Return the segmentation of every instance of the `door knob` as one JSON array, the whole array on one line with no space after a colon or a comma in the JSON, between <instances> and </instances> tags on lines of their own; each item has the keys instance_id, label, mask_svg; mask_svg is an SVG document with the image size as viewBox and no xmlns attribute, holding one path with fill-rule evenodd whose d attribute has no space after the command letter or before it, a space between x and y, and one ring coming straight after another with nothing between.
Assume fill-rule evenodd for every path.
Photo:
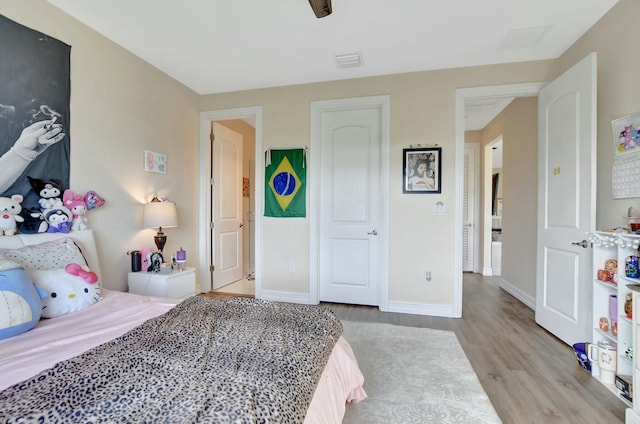
<instances>
[{"instance_id":1,"label":"door knob","mask_svg":"<svg viewBox=\"0 0 640 424\"><path fill-rule=\"evenodd\" d=\"M241 223L239 224L239 228L241 228L245 225L242 223Z\"/></svg>"},{"instance_id":2,"label":"door knob","mask_svg":"<svg viewBox=\"0 0 640 424\"><path fill-rule=\"evenodd\" d=\"M371 230L373 231L366 233L369 235L376 235L378 234L376 229Z\"/></svg>"},{"instance_id":3,"label":"door knob","mask_svg":"<svg viewBox=\"0 0 640 424\"><path fill-rule=\"evenodd\" d=\"M575 245L580 246L584 248L588 248L589 246L589 242L587 240L583 240L580 242L572 242L572 245Z\"/></svg>"}]
</instances>

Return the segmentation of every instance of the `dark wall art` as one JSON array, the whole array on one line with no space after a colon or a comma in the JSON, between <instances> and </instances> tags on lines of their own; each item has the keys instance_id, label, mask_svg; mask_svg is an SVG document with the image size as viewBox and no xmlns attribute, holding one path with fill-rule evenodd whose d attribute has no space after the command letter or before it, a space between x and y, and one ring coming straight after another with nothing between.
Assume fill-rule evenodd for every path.
<instances>
[{"instance_id":1,"label":"dark wall art","mask_svg":"<svg viewBox=\"0 0 640 424\"><path fill-rule=\"evenodd\" d=\"M20 194L25 197L23 208L38 208L38 196L32 188L27 176L45 181L57 180L64 190L69 187L70 139L69 135L70 69L70 46L44 34L28 28L0 15L0 196L9 197L14 194Z\"/></svg>"}]
</instances>

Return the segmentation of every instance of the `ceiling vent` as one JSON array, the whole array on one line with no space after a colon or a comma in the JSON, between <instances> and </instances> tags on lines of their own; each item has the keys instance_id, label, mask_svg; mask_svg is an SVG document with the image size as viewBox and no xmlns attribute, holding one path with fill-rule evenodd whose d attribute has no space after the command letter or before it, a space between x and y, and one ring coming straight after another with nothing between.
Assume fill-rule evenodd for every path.
<instances>
[{"instance_id":1,"label":"ceiling vent","mask_svg":"<svg viewBox=\"0 0 640 424\"><path fill-rule=\"evenodd\" d=\"M354 52L356 53L335 54L335 58L338 68L344 68L357 67L362 66L362 57L360 52Z\"/></svg>"},{"instance_id":2,"label":"ceiling vent","mask_svg":"<svg viewBox=\"0 0 640 424\"><path fill-rule=\"evenodd\" d=\"M545 33L551 29L551 26L540 26L542 27L537 27L513 29L508 32L505 37L502 44L502 48L510 49L519 48L532 48L540 41Z\"/></svg>"}]
</instances>

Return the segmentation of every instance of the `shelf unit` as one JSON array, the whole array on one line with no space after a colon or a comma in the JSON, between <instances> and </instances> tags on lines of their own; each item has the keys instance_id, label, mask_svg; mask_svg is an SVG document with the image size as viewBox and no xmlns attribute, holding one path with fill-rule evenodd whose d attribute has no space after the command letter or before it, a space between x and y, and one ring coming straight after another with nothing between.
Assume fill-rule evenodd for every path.
<instances>
[{"instance_id":1,"label":"shelf unit","mask_svg":"<svg viewBox=\"0 0 640 424\"><path fill-rule=\"evenodd\" d=\"M640 284L640 279L626 277L625 270L625 259L630 256L637 256L640 243L640 236L635 234L626 234L597 231L589 235L593 248L593 282L592 313L593 327L591 344L596 344L603 341L609 341L617 346L617 368L616 375L633 376L634 372L633 362L625 353L627 349L633 347L633 339L634 327L632 319L628 318L624 311L626 295L631 292L628 285ZM617 263L617 271L613 282L599 280L598 270L605 270L605 262L610 259L615 259ZM613 384L606 384L600 380L600 371L597 363L592 363L592 375L631 407L630 401L620 395L620 390ZM616 303L617 335L612 334L612 323L610 319L610 313L609 302L612 295L618 296ZM609 319L609 331L605 332L600 329L599 324L601 316Z\"/></svg>"}]
</instances>

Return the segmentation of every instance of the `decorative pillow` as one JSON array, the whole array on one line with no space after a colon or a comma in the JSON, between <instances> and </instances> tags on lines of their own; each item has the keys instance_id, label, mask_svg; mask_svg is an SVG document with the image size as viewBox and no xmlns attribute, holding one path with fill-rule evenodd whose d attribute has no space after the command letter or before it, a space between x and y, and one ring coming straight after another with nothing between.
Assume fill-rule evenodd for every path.
<instances>
[{"instance_id":1,"label":"decorative pillow","mask_svg":"<svg viewBox=\"0 0 640 424\"><path fill-rule=\"evenodd\" d=\"M43 291L39 291L32 281L21 268L11 268L7 269L8 263L3 257L0 261L0 339L8 338L25 332L33 328L41 318L42 306L41 298L47 296Z\"/></svg>"},{"instance_id":2,"label":"decorative pillow","mask_svg":"<svg viewBox=\"0 0 640 424\"><path fill-rule=\"evenodd\" d=\"M17 263L26 270L44 270L61 269L71 263L76 263L87 267L87 262L78 243L74 240L70 238L64 238L59 240L33 245L29 245L16 249L7 250L1 249L0 253L4 254L7 258Z\"/></svg>"},{"instance_id":3,"label":"decorative pillow","mask_svg":"<svg viewBox=\"0 0 640 424\"><path fill-rule=\"evenodd\" d=\"M78 264L72 263L61 269L45 270L26 270L27 274L32 278L35 284L46 291L48 297L42 301L43 306L42 313L42 318L51 318L63 315L89 307L101 299L100 288L98 284L98 276L93 272L89 271L87 267L82 267Z\"/></svg>"}]
</instances>

